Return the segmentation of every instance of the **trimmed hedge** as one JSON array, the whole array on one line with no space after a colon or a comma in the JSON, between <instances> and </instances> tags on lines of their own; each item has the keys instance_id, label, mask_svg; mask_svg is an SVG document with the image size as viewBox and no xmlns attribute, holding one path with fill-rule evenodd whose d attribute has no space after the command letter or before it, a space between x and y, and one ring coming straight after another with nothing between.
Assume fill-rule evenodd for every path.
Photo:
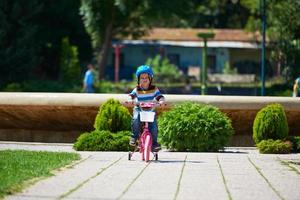
<instances>
[{"instance_id":1,"label":"trimmed hedge","mask_svg":"<svg viewBox=\"0 0 300 200\"><path fill-rule=\"evenodd\" d=\"M94 126L95 130L91 132L86 132L80 135L74 145L74 149L80 151L128 151L130 147L129 145L129 141L131 134L130 130L131 128L131 116L128 110L117 100L113 99L108 99L100 108L95 120Z\"/></svg>"},{"instance_id":2,"label":"trimmed hedge","mask_svg":"<svg viewBox=\"0 0 300 200\"><path fill-rule=\"evenodd\" d=\"M129 146L128 142L131 134L129 131L123 131L115 133L111 133L110 131L104 131L94 130L96 131L88 132L81 134L74 145L74 149L80 151L128 151L130 147Z\"/></svg>"},{"instance_id":3,"label":"trimmed hedge","mask_svg":"<svg viewBox=\"0 0 300 200\"><path fill-rule=\"evenodd\" d=\"M275 140L279 139L283 139L287 137L288 135L289 130L286 116L284 110L283 106L277 103L273 104L271 104L265 107L258 112L255 118L253 126L253 138L256 144L263 140L271 139Z\"/></svg>"},{"instance_id":4,"label":"trimmed hedge","mask_svg":"<svg viewBox=\"0 0 300 200\"><path fill-rule=\"evenodd\" d=\"M159 132L159 139L162 144L168 148L175 151L217 151L225 146L234 132L229 118L217 108L213 106L194 103L190 102L188 102L177 105L169 111L164 113L158 118Z\"/></svg>"},{"instance_id":5,"label":"trimmed hedge","mask_svg":"<svg viewBox=\"0 0 300 200\"><path fill-rule=\"evenodd\" d=\"M288 136L288 138L287 138L293 145L293 152L299 153L300 151L300 136Z\"/></svg>"},{"instance_id":6,"label":"trimmed hedge","mask_svg":"<svg viewBox=\"0 0 300 200\"><path fill-rule=\"evenodd\" d=\"M94 127L97 130L107 130L114 133L119 131L126 130L131 130L131 116L127 108L125 108L118 100L112 99L110 99L103 104L102 104L99 110L95 120Z\"/></svg>"},{"instance_id":7,"label":"trimmed hedge","mask_svg":"<svg viewBox=\"0 0 300 200\"><path fill-rule=\"evenodd\" d=\"M258 150L259 148L259 152L265 154L286 154L291 152L293 148L293 144L289 141L279 140L275 140L269 139L267 140L263 140L257 144Z\"/></svg>"}]
</instances>

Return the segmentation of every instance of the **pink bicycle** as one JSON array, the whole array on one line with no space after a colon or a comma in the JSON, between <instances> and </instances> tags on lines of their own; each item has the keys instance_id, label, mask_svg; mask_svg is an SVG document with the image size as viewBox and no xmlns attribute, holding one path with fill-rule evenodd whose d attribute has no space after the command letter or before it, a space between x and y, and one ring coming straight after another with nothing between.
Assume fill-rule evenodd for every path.
<instances>
[{"instance_id":1,"label":"pink bicycle","mask_svg":"<svg viewBox=\"0 0 300 200\"><path fill-rule=\"evenodd\" d=\"M156 151L152 151L152 135L149 130L148 125L149 122L153 122L155 118L155 113L154 108L160 105L159 103L150 102L144 103L143 102L138 104L141 109L140 114L140 122L142 122L143 123L142 128L143 126L143 130L139 137L138 144L135 148L134 151L128 153L128 160L131 160L131 158L135 152L140 152L142 160L148 162L150 158L150 153L152 152L155 159L156 160L158 160L158 152Z\"/></svg>"}]
</instances>

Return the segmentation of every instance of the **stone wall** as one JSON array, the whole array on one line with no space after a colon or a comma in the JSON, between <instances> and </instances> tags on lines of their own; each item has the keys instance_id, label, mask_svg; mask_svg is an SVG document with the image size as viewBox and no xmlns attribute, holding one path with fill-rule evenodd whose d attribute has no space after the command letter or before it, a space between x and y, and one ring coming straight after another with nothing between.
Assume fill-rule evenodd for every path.
<instances>
[{"instance_id":1,"label":"stone wall","mask_svg":"<svg viewBox=\"0 0 300 200\"><path fill-rule=\"evenodd\" d=\"M11 141L59 142L65 143L73 143L82 132L93 130L94 119L97 114L99 106L109 98L115 98L124 103L128 97L126 94L88 94L54 93L0 93L0 140ZM173 104L185 101L191 101L210 104L217 107L231 118L235 133L230 143L230 146L253 146L252 133L252 127L254 119L258 110L270 103L281 103L285 109L289 125L291 135L300 135L300 98L284 97L263 97L241 96L209 96L187 95L165 95L167 100L171 104L165 109L170 109ZM163 110L158 110L159 114Z\"/></svg>"}]
</instances>

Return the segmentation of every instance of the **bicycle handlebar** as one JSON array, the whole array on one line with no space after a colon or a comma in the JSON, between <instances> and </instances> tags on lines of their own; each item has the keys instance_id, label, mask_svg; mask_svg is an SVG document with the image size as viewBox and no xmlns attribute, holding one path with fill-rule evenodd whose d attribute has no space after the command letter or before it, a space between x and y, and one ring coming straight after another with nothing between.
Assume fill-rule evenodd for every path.
<instances>
[{"instance_id":1,"label":"bicycle handlebar","mask_svg":"<svg viewBox=\"0 0 300 200\"><path fill-rule=\"evenodd\" d=\"M125 101L126 104L132 104L139 107L144 108L154 108L164 105L164 106L168 104L165 103L161 104L158 102L157 101L145 102L129 101Z\"/></svg>"}]
</instances>

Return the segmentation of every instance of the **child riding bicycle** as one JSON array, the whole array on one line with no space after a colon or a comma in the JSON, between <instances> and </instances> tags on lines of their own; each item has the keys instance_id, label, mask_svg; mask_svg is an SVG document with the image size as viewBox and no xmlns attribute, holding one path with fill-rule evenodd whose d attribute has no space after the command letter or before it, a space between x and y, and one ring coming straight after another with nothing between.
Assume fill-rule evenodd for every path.
<instances>
[{"instance_id":1,"label":"child riding bicycle","mask_svg":"<svg viewBox=\"0 0 300 200\"><path fill-rule=\"evenodd\" d=\"M156 86L152 85L153 76L154 76L152 69L147 65L143 65L137 68L136 75L138 84L129 95L131 97L131 101L135 101L136 102L135 106L133 110L132 127L132 136L129 143L132 147L136 145L136 141L138 140L141 128L140 118L140 114L139 114L141 110L137 105L137 103L146 102L150 102L157 101L160 105L164 105L164 97ZM155 116L154 122L149 123L149 129L152 135L153 141L152 145L152 149L156 151L160 149L160 146L157 141L158 132L157 121Z\"/></svg>"}]
</instances>

